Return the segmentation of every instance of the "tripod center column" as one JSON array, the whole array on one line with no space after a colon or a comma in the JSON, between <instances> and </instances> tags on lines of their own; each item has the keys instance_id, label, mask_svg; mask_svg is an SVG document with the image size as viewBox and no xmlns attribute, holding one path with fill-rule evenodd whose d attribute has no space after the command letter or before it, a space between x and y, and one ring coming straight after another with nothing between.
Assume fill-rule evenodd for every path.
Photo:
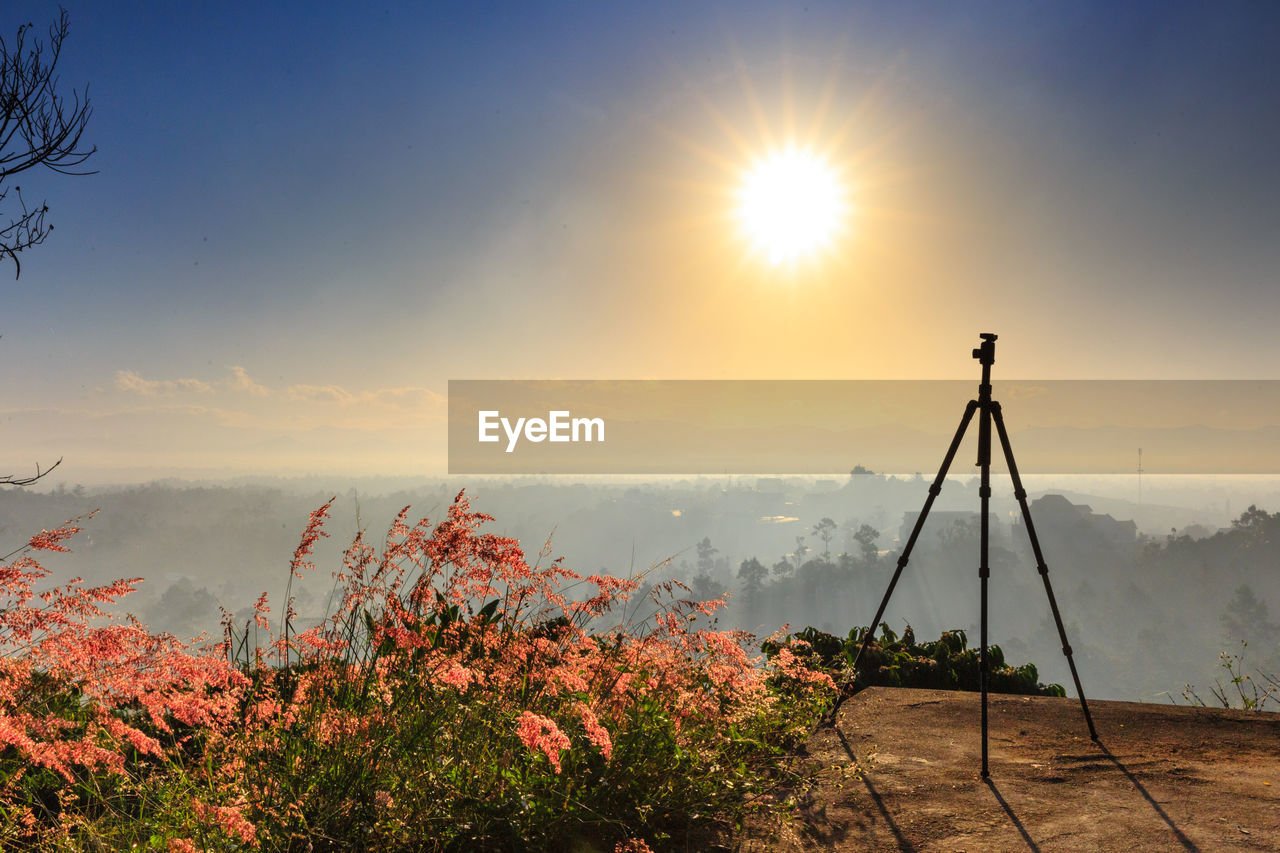
<instances>
[{"instance_id":1,"label":"tripod center column","mask_svg":"<svg viewBox=\"0 0 1280 853\"><path fill-rule=\"evenodd\" d=\"M980 494L980 670L982 749L982 778L988 778L988 606L989 552L989 522L992 400L991 367L994 362L994 348L997 335L983 332L980 336L983 343L973 351L973 356L980 361L983 370L978 399L980 411L979 442L977 465L981 467Z\"/></svg>"}]
</instances>

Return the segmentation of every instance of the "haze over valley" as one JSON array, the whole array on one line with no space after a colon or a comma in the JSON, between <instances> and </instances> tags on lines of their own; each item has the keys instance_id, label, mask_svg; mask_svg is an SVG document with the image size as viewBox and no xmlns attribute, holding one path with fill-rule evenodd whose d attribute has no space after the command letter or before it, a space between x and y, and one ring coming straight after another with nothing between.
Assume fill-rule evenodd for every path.
<instances>
[{"instance_id":1,"label":"haze over valley","mask_svg":"<svg viewBox=\"0 0 1280 853\"><path fill-rule=\"evenodd\" d=\"M786 622L842 635L871 619L933 477L857 473L840 478L703 478L574 482L566 478L391 479L341 480L258 478L222 484L174 481L91 489L65 483L0 493L3 533L14 540L97 508L70 553L48 561L57 578L80 574L93 583L138 576L146 580L124 606L153 627L183 637L219 632L220 606L245 624L253 602L265 591L277 603L284 594L289 562L309 513L335 493L337 497L314 573L292 587L297 612L308 621L324 616L341 552L361 525L378 542L399 509L437 521L463 487L477 509L495 516L487 531L516 537L532 560L545 546L579 574L642 575L649 586L673 577L689 585L694 599L731 595L718 624L767 634ZM1280 521L1266 513L1280 502L1280 482L1263 478L1144 477L1142 504L1132 477L1056 477L1056 482L1030 483L1031 511L1088 694L1103 698L1182 702L1187 682L1203 691L1223 675L1217 657L1247 642L1246 664L1275 668L1279 656L1280 582L1272 568L1280 557ZM977 481L969 475L946 480L884 619L897 632L909 623L922 638L956 627L977 636ZM995 475L992 505L992 638L1013 662L1035 662L1044 680L1070 684L1066 667L1008 480Z\"/></svg>"}]
</instances>

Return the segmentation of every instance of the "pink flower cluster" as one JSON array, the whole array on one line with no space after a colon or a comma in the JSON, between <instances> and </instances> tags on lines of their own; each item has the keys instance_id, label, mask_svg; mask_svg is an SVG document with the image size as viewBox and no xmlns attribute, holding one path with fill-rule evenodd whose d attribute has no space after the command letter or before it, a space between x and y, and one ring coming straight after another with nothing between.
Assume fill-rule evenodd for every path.
<instances>
[{"instance_id":1,"label":"pink flower cluster","mask_svg":"<svg viewBox=\"0 0 1280 853\"><path fill-rule=\"evenodd\" d=\"M600 751L607 761L611 758L613 746L609 733L600 723L597 717L585 703L579 702L577 709L587 737Z\"/></svg>"},{"instance_id":2,"label":"pink flower cluster","mask_svg":"<svg viewBox=\"0 0 1280 853\"><path fill-rule=\"evenodd\" d=\"M191 802L193 812L202 820L218 827L229 836L251 845L256 843L256 831L254 825L244 816L242 808L237 806L225 806L207 805L197 800Z\"/></svg>"},{"instance_id":3,"label":"pink flower cluster","mask_svg":"<svg viewBox=\"0 0 1280 853\"><path fill-rule=\"evenodd\" d=\"M521 713L517 725L517 735L530 751L541 750L559 775L562 771L560 756L561 752L570 748L570 741L553 719L527 711Z\"/></svg>"},{"instance_id":4,"label":"pink flower cluster","mask_svg":"<svg viewBox=\"0 0 1280 853\"><path fill-rule=\"evenodd\" d=\"M638 838L631 838L617 844L614 849L614 853L652 853L652 850L646 842Z\"/></svg>"}]
</instances>

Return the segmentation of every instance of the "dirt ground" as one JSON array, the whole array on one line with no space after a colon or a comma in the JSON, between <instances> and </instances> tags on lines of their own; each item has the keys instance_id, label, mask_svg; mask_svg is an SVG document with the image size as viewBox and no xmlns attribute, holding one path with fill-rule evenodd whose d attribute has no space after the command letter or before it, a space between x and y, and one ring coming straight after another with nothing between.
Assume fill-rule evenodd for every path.
<instances>
[{"instance_id":1,"label":"dirt ground","mask_svg":"<svg viewBox=\"0 0 1280 853\"><path fill-rule=\"evenodd\" d=\"M832 724L819 729L804 747L804 758L820 769L818 783L787 822L751 826L738 845L742 851L936 851L940 853L1010 851L1280 851L1280 714L1120 702L1089 702L1100 742L1091 741L1078 700L1038 697L990 696L990 780L980 779L980 699L977 693L871 688L846 701Z\"/></svg>"}]
</instances>

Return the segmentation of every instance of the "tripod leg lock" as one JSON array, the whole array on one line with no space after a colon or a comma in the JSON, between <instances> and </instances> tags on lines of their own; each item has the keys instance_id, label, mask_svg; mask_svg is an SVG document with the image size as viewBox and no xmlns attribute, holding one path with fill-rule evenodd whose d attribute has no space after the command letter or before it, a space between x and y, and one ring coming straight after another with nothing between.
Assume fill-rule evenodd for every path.
<instances>
[{"instance_id":1,"label":"tripod leg lock","mask_svg":"<svg viewBox=\"0 0 1280 853\"><path fill-rule=\"evenodd\" d=\"M1071 657L1073 653L1072 647L1068 644L1064 644L1062 648L1064 656Z\"/></svg>"},{"instance_id":2,"label":"tripod leg lock","mask_svg":"<svg viewBox=\"0 0 1280 853\"><path fill-rule=\"evenodd\" d=\"M931 496L936 497L940 494L942 486L937 482L933 482L929 487L928 492Z\"/></svg>"},{"instance_id":3,"label":"tripod leg lock","mask_svg":"<svg viewBox=\"0 0 1280 853\"><path fill-rule=\"evenodd\" d=\"M1014 492L1014 496L1016 500L1021 501L1025 500L1027 497L1027 491L1019 486Z\"/></svg>"},{"instance_id":4,"label":"tripod leg lock","mask_svg":"<svg viewBox=\"0 0 1280 853\"><path fill-rule=\"evenodd\" d=\"M989 485L980 487L979 492L979 496L982 498L989 498L992 493L991 487Z\"/></svg>"},{"instance_id":5,"label":"tripod leg lock","mask_svg":"<svg viewBox=\"0 0 1280 853\"><path fill-rule=\"evenodd\" d=\"M1048 572L1048 567L1044 562L1040 562L1037 566L1038 573L1043 576L1047 576Z\"/></svg>"},{"instance_id":6,"label":"tripod leg lock","mask_svg":"<svg viewBox=\"0 0 1280 853\"><path fill-rule=\"evenodd\" d=\"M979 570L979 575L980 579L986 579L990 577L990 570L988 566L981 566Z\"/></svg>"},{"instance_id":7,"label":"tripod leg lock","mask_svg":"<svg viewBox=\"0 0 1280 853\"><path fill-rule=\"evenodd\" d=\"M906 554L901 554L898 558L897 563L897 567L900 569L904 568L907 564L909 559Z\"/></svg>"}]
</instances>

